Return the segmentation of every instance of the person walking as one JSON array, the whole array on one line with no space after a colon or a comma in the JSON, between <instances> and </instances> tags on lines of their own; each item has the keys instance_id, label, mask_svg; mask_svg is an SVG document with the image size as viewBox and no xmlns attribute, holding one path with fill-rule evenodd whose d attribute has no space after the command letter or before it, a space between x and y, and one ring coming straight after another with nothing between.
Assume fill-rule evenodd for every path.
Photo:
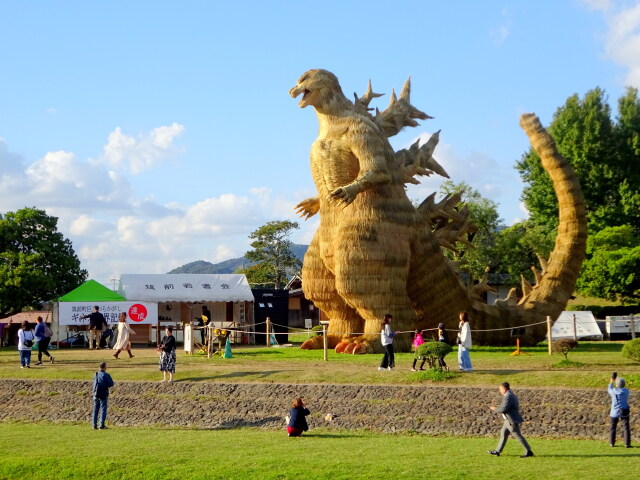
<instances>
[{"instance_id":1,"label":"person walking","mask_svg":"<svg viewBox=\"0 0 640 480\"><path fill-rule=\"evenodd\" d=\"M93 429L107 429L105 423L107 416L109 389L114 386L114 382L111 376L106 372L107 366L106 362L102 362L99 367L101 369L95 373L93 381L93 396L94 402L92 420ZM99 412L101 413L100 418L100 425L98 428L98 420Z\"/></svg>"},{"instance_id":2,"label":"person walking","mask_svg":"<svg viewBox=\"0 0 640 480\"><path fill-rule=\"evenodd\" d=\"M20 357L21 364L21 368L30 368L31 356L31 349L33 345L35 338L34 334L32 330L28 321L22 321L21 327L18 331L18 349Z\"/></svg>"},{"instance_id":3,"label":"person walking","mask_svg":"<svg viewBox=\"0 0 640 480\"><path fill-rule=\"evenodd\" d=\"M626 383L624 378L617 378L615 373L608 386L608 392L612 399L610 414L610 439L609 443L611 447L615 447L616 437L616 433L618 422L622 425L623 437L626 448L631 448L630 415L630 410L628 401L629 397L629 390L625 387Z\"/></svg>"},{"instance_id":4,"label":"person walking","mask_svg":"<svg viewBox=\"0 0 640 480\"><path fill-rule=\"evenodd\" d=\"M393 344L393 339L398 332L392 332L390 325L393 318L392 314L386 313L381 325L381 342L385 352L381 363L378 370L387 370L391 371L395 368L395 364Z\"/></svg>"},{"instance_id":5,"label":"person walking","mask_svg":"<svg viewBox=\"0 0 640 480\"><path fill-rule=\"evenodd\" d=\"M36 365L42 365L42 354L44 353L49 359L51 363L54 363L54 357L49 353L48 348L53 331L45 324L42 317L38 316L36 321L36 325L34 333L38 348L38 360Z\"/></svg>"},{"instance_id":6,"label":"person walking","mask_svg":"<svg viewBox=\"0 0 640 480\"><path fill-rule=\"evenodd\" d=\"M502 396L502 401L501 405L497 407L493 406L489 407L492 412L503 414L504 422L500 434L498 445L495 450L489 450L488 453L499 457L510 435L519 441L525 449L525 453L520 458L533 457L534 455L527 441L522 435L520 431L520 426L524 421L519 411L519 402L517 397L511 390L508 382L504 382L499 386L499 390Z\"/></svg>"},{"instance_id":7,"label":"person walking","mask_svg":"<svg viewBox=\"0 0 640 480\"><path fill-rule=\"evenodd\" d=\"M160 351L159 370L163 372L163 378L162 382L173 382L176 360L176 343L175 338L172 334L173 326L167 326L165 330L165 335L162 339L158 349Z\"/></svg>"},{"instance_id":8,"label":"person walking","mask_svg":"<svg viewBox=\"0 0 640 480\"><path fill-rule=\"evenodd\" d=\"M459 331L457 339L458 349L458 360L461 371L473 371L469 351L472 346L471 329L469 323L467 312L460 312L459 317L460 321L459 326Z\"/></svg>"},{"instance_id":9,"label":"person walking","mask_svg":"<svg viewBox=\"0 0 640 480\"><path fill-rule=\"evenodd\" d=\"M80 317L82 319L89 318L89 349L92 350L94 349L94 343L96 349L100 349L100 343L103 327L109 328L103 315L99 310L99 306L94 306L94 311L88 315L84 315Z\"/></svg>"},{"instance_id":10,"label":"person walking","mask_svg":"<svg viewBox=\"0 0 640 480\"><path fill-rule=\"evenodd\" d=\"M136 335L132 328L128 325L126 321L127 315L125 312L121 312L119 316L118 323L118 337L116 343L113 348L117 352L113 355L116 359L120 358L118 356L122 350L126 350L129 355L129 358L133 358L134 356L131 351L131 346L130 335Z\"/></svg>"},{"instance_id":11,"label":"person walking","mask_svg":"<svg viewBox=\"0 0 640 480\"><path fill-rule=\"evenodd\" d=\"M418 352L418 348L425 343L423 336L422 338L422 333L420 329L416 329L414 333L414 338L412 343L412 347L414 350L414 357L412 366L411 371L418 371L416 368L417 361L421 359L422 361L419 370L424 370L424 365L426 361L426 357L421 357Z\"/></svg>"},{"instance_id":12,"label":"person walking","mask_svg":"<svg viewBox=\"0 0 640 480\"><path fill-rule=\"evenodd\" d=\"M303 432L308 431L309 428L306 420L306 416L310 415L310 411L306 407L303 402L302 398L296 398L293 403L289 415L289 421L287 427L287 432L289 437L301 437Z\"/></svg>"},{"instance_id":13,"label":"person walking","mask_svg":"<svg viewBox=\"0 0 640 480\"><path fill-rule=\"evenodd\" d=\"M447 337L444 323L439 323L437 329L438 341L447 344L449 343ZM443 356L438 358L439 367L449 372L449 368L446 363Z\"/></svg>"}]
</instances>

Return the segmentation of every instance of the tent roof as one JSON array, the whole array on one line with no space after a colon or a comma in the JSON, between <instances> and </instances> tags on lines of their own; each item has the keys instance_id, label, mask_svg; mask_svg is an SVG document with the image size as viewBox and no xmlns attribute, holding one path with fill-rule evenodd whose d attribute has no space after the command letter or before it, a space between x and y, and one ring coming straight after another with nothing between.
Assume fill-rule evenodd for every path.
<instances>
[{"instance_id":1,"label":"tent roof","mask_svg":"<svg viewBox=\"0 0 640 480\"><path fill-rule=\"evenodd\" d=\"M176 301L183 302L222 302L253 301L254 298L247 280L245 274L121 274L118 292L128 300L166 302Z\"/></svg>"},{"instance_id":2,"label":"tent roof","mask_svg":"<svg viewBox=\"0 0 640 480\"><path fill-rule=\"evenodd\" d=\"M124 297L115 292L103 285L93 280L88 280L77 288L58 298L58 302L94 302L117 301L125 301Z\"/></svg>"},{"instance_id":3,"label":"tent roof","mask_svg":"<svg viewBox=\"0 0 640 480\"><path fill-rule=\"evenodd\" d=\"M552 336L554 339L563 338L573 338L574 334L573 325L573 315L576 315L576 334L578 338L591 337L602 337L602 333L599 328L595 318L591 311L563 311L553 325L552 330Z\"/></svg>"}]
</instances>

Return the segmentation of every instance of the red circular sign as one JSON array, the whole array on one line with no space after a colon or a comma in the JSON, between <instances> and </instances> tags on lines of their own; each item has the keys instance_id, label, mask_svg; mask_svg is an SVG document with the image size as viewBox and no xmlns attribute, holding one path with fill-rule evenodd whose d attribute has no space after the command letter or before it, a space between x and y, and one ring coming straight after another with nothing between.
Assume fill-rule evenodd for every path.
<instances>
[{"instance_id":1,"label":"red circular sign","mask_svg":"<svg viewBox=\"0 0 640 480\"><path fill-rule=\"evenodd\" d=\"M132 321L137 322L141 322L145 320L147 316L147 310L145 306L141 304L133 304L129 309L128 314Z\"/></svg>"}]
</instances>

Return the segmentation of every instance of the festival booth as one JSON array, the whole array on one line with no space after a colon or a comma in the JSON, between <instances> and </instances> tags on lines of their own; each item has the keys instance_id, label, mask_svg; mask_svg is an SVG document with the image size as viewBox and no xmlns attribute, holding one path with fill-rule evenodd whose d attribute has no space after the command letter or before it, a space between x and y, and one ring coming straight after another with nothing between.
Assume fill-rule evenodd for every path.
<instances>
[{"instance_id":1,"label":"festival booth","mask_svg":"<svg viewBox=\"0 0 640 480\"><path fill-rule=\"evenodd\" d=\"M93 312L94 306L98 306L108 325L115 327L121 312L127 313L129 323L136 335L132 337L132 342L146 345L152 341L151 332L151 327L157 323L158 311L156 302L144 302L128 301L122 296L103 285L93 280L89 280L72 291L58 298L57 303L54 307L54 325L52 329L55 333L57 342L62 346L86 345L86 333L89 323L89 318L80 318ZM61 337L61 326L63 329Z\"/></svg>"},{"instance_id":2,"label":"festival booth","mask_svg":"<svg viewBox=\"0 0 640 480\"><path fill-rule=\"evenodd\" d=\"M155 336L155 341L159 341L166 326L170 325L174 326L174 335L179 342L185 342L184 325L189 325L202 316L202 307L206 306L210 310L212 323L215 328L232 330L231 341L237 344L255 342L253 314L253 306L254 298L245 275L241 274L121 274L118 293L131 302L150 302L157 304L158 312ZM193 334L199 338L201 333L197 331Z\"/></svg>"}]
</instances>

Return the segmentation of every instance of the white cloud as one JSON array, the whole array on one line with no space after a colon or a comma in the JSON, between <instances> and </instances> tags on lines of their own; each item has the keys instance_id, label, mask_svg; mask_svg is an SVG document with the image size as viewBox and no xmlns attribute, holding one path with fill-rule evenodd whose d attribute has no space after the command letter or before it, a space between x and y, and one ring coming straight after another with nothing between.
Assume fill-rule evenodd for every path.
<instances>
[{"instance_id":1,"label":"white cloud","mask_svg":"<svg viewBox=\"0 0 640 480\"><path fill-rule=\"evenodd\" d=\"M449 179L455 183L465 182L475 189L483 196L491 199L499 204L503 201L518 197L522 188L522 183L515 170L502 166L495 160L485 153L481 152L470 152L463 155L456 151L454 147L442 141L442 136L433 156L449 175ZM434 192L439 191L440 185L448 179L434 174L428 177L417 177L421 184L408 186L407 193L410 199L421 201ZM424 133L412 141L409 145L419 138L421 145L428 140L431 134ZM501 205L501 210L509 210L509 206ZM438 200L442 196L437 196Z\"/></svg>"},{"instance_id":2,"label":"white cloud","mask_svg":"<svg viewBox=\"0 0 640 480\"><path fill-rule=\"evenodd\" d=\"M640 87L640 3L634 2L631 6L628 2L616 3L610 1L582 0L584 4L590 9L602 12L607 28L604 38L604 50L607 57L627 70L625 82L629 86Z\"/></svg>"},{"instance_id":3,"label":"white cloud","mask_svg":"<svg viewBox=\"0 0 640 480\"><path fill-rule=\"evenodd\" d=\"M109 135L107 144L103 148L103 155L95 161L104 164L114 169L127 171L135 175L141 173L154 167L166 159L173 158L182 151L172 143L186 130L184 126L174 122L171 126L162 126L154 129L146 135L140 135L136 138L123 132L119 126Z\"/></svg>"},{"instance_id":4,"label":"white cloud","mask_svg":"<svg viewBox=\"0 0 640 480\"><path fill-rule=\"evenodd\" d=\"M175 201L162 205L153 197L137 198L126 176L108 169L104 163L80 160L70 151L49 152L41 158L29 164L19 155L11 152L4 140L0 138L0 203L4 211L15 210L28 206L36 206L59 218L58 229L67 237L71 239L75 250L91 277L105 284L122 273L162 273L189 262L200 259L215 262L241 256L249 249L249 234L268 221L276 219L295 219L293 205L300 200L274 196L269 188L257 186L247 195L224 193L185 206ZM154 141L157 145L170 146L172 135L165 130L156 129L157 134ZM310 236L303 231L311 222L307 222L301 230L300 235Z\"/></svg>"},{"instance_id":5,"label":"white cloud","mask_svg":"<svg viewBox=\"0 0 640 480\"><path fill-rule=\"evenodd\" d=\"M507 9L503 9L500 13L502 18L501 19L501 24L496 27L492 28L489 33L495 44L499 45L503 44L510 35L511 27L512 22L510 18L509 12Z\"/></svg>"}]
</instances>

